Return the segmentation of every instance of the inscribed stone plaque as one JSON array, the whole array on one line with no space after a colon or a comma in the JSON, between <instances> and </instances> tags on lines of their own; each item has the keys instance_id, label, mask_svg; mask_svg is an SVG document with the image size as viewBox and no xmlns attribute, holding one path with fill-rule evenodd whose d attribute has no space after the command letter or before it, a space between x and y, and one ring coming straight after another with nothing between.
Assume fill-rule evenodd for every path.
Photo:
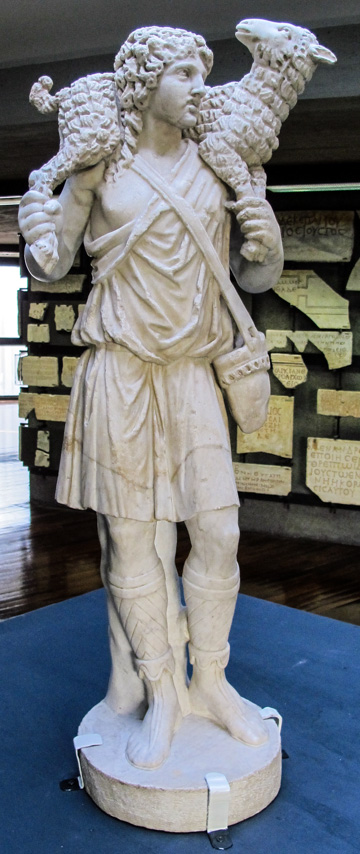
<instances>
[{"instance_id":1,"label":"inscribed stone plaque","mask_svg":"<svg viewBox=\"0 0 360 854\"><path fill-rule=\"evenodd\" d=\"M29 318L34 319L39 321L43 320L48 304L47 302L42 302L40 303L30 303L29 310Z\"/></svg>"},{"instance_id":2,"label":"inscribed stone plaque","mask_svg":"<svg viewBox=\"0 0 360 854\"><path fill-rule=\"evenodd\" d=\"M48 324L37 324L27 323L27 341L33 343L50 343L50 333Z\"/></svg>"},{"instance_id":3,"label":"inscribed stone plaque","mask_svg":"<svg viewBox=\"0 0 360 854\"><path fill-rule=\"evenodd\" d=\"M293 388L306 381L308 372L307 368L301 355L296 354L278 353L273 353L271 356L273 374L277 377L284 387L289 388Z\"/></svg>"},{"instance_id":4,"label":"inscribed stone plaque","mask_svg":"<svg viewBox=\"0 0 360 854\"><path fill-rule=\"evenodd\" d=\"M353 337L351 332L321 331L298 331L294 332L290 330L266 330L266 345L268 350L277 349L281 349L285 347L287 338L292 341L300 352L304 352L308 343L311 343L324 354L330 369L340 368L352 364L352 345Z\"/></svg>"},{"instance_id":5,"label":"inscribed stone plaque","mask_svg":"<svg viewBox=\"0 0 360 854\"><path fill-rule=\"evenodd\" d=\"M65 422L69 404L70 396L59 394L43 394L20 392L19 399L19 418L26 418L33 409L36 417L39 421L52 421Z\"/></svg>"},{"instance_id":6,"label":"inscribed stone plaque","mask_svg":"<svg viewBox=\"0 0 360 854\"><path fill-rule=\"evenodd\" d=\"M354 391L348 391L328 389L318 389L317 398L317 413L323 415L351 417L360 418L360 392Z\"/></svg>"},{"instance_id":7,"label":"inscribed stone plaque","mask_svg":"<svg viewBox=\"0 0 360 854\"><path fill-rule=\"evenodd\" d=\"M335 291L311 270L285 270L274 290L280 297L304 313L321 329L350 329L349 314L349 303Z\"/></svg>"},{"instance_id":8,"label":"inscribed stone plaque","mask_svg":"<svg viewBox=\"0 0 360 854\"><path fill-rule=\"evenodd\" d=\"M350 441L308 437L307 456L306 484L322 501L343 504L360 504L360 441Z\"/></svg>"},{"instance_id":9,"label":"inscribed stone plaque","mask_svg":"<svg viewBox=\"0 0 360 854\"><path fill-rule=\"evenodd\" d=\"M352 269L352 270L346 285L346 290L353 291L360 291L360 257Z\"/></svg>"},{"instance_id":10,"label":"inscribed stone plaque","mask_svg":"<svg viewBox=\"0 0 360 854\"><path fill-rule=\"evenodd\" d=\"M64 331L71 332L74 325L75 319L75 313L74 309L72 305L56 305L54 315L55 322L55 326L57 331Z\"/></svg>"},{"instance_id":11,"label":"inscribed stone plaque","mask_svg":"<svg viewBox=\"0 0 360 854\"><path fill-rule=\"evenodd\" d=\"M73 384L74 375L78 364L81 357L63 357L62 364L63 364L61 376L61 381L64 386L71 388Z\"/></svg>"},{"instance_id":12,"label":"inscribed stone plaque","mask_svg":"<svg viewBox=\"0 0 360 854\"><path fill-rule=\"evenodd\" d=\"M30 288L32 292L59 293L72 293L81 292L81 291L86 280L86 275L82 274L78 274L74 275L70 274L55 282L48 283L46 282L41 282L31 276Z\"/></svg>"},{"instance_id":13,"label":"inscribed stone plaque","mask_svg":"<svg viewBox=\"0 0 360 854\"><path fill-rule=\"evenodd\" d=\"M50 387L57 386L59 382L58 361L56 357L23 356L19 361L19 377L23 384L29 386L43 386Z\"/></svg>"},{"instance_id":14,"label":"inscribed stone plaque","mask_svg":"<svg viewBox=\"0 0 360 854\"><path fill-rule=\"evenodd\" d=\"M237 453L250 453L263 452L283 457L291 457L293 444L293 430L294 398L285 396L273 395L270 398L267 418L262 428L250 434L244 434L238 427L237 434Z\"/></svg>"},{"instance_id":15,"label":"inscribed stone plaque","mask_svg":"<svg viewBox=\"0 0 360 854\"><path fill-rule=\"evenodd\" d=\"M291 468L283 466L262 465L233 462L236 485L239 492L249 492L273 495L288 495L291 490Z\"/></svg>"},{"instance_id":16,"label":"inscribed stone plaque","mask_svg":"<svg viewBox=\"0 0 360 854\"><path fill-rule=\"evenodd\" d=\"M352 255L354 240L354 214L350 211L288 211L275 213L280 226L284 249L285 260L298 261L326 261L349 261Z\"/></svg>"}]
</instances>

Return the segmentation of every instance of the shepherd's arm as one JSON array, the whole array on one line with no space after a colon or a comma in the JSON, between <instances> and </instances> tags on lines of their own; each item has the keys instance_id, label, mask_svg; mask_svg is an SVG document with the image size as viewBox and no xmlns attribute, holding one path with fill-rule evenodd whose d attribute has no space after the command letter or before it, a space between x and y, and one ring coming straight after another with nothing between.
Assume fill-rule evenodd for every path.
<instances>
[{"instance_id":1,"label":"shepherd's arm","mask_svg":"<svg viewBox=\"0 0 360 854\"><path fill-rule=\"evenodd\" d=\"M19 211L19 224L27 245L25 249L25 260L30 274L40 281L54 282L66 275L72 265L77 251L82 242L91 211L96 195L96 188L103 175L104 164L100 163L94 168L80 172L68 179L59 197L49 200L48 194L32 190L25 194L20 204ZM53 230L57 235L59 260L51 274L46 274L33 257L30 247L45 234Z\"/></svg>"}]
</instances>

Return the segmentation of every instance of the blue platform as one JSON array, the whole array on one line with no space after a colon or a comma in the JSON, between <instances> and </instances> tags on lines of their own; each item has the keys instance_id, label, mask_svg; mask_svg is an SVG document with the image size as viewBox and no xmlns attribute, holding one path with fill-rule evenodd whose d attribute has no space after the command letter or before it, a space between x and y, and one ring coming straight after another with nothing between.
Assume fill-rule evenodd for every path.
<instances>
[{"instance_id":1,"label":"blue platform","mask_svg":"<svg viewBox=\"0 0 360 854\"><path fill-rule=\"evenodd\" d=\"M173 854L210 854L212 849L205 833L175 835L141 829L110 818L96 807L84 791L62 792L58 782L78 774L71 741L84 714L105 695L109 665L106 610L103 591L98 591L3 622L0 627L1 727L1 769L0 846L3 854ZM283 762L283 784L278 798L261 814L230 829L236 854L360 854L359 744L360 728L360 631L357 627L243 596L240 597L231 635L232 654L227 672L230 680L243 695L262 706L275 706L284 716L283 745L290 757Z\"/></svg>"}]
</instances>

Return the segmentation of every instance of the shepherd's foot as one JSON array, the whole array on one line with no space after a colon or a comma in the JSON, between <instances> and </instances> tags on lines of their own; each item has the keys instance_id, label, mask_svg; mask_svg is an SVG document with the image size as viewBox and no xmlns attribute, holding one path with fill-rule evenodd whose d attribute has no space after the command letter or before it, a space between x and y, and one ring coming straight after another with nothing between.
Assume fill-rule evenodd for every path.
<instances>
[{"instance_id":1,"label":"shepherd's foot","mask_svg":"<svg viewBox=\"0 0 360 854\"><path fill-rule=\"evenodd\" d=\"M127 745L126 754L128 761L136 767L151 771L162 765L169 755L173 736L181 715L180 708L172 677L169 672L164 672L158 680L154 681L145 680L147 687L149 706L144 718L137 729L130 737Z\"/></svg>"},{"instance_id":2,"label":"shepherd's foot","mask_svg":"<svg viewBox=\"0 0 360 854\"><path fill-rule=\"evenodd\" d=\"M214 663L205 671L196 672L195 668L189 688L190 701L192 712L211 719L229 732L232 737L254 747L264 744L268 739L268 733L264 723L258 711L243 700L232 686L226 681L224 670Z\"/></svg>"}]
</instances>

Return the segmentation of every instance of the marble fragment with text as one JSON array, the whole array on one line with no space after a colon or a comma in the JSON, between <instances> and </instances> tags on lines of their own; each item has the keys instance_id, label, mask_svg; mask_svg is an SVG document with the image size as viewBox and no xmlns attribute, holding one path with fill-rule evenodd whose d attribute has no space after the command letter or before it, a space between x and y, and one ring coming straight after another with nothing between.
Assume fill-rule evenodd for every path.
<instances>
[{"instance_id":1,"label":"marble fragment with text","mask_svg":"<svg viewBox=\"0 0 360 854\"><path fill-rule=\"evenodd\" d=\"M233 463L236 485L239 492L248 492L273 495L278 495L287 496L291 491L291 468L286 466L282 466L242 463Z\"/></svg>"},{"instance_id":2,"label":"marble fragment with text","mask_svg":"<svg viewBox=\"0 0 360 854\"><path fill-rule=\"evenodd\" d=\"M352 391L328 389L319 388L317 394L317 414L341 417L351 417L360 418L360 391Z\"/></svg>"},{"instance_id":3,"label":"marble fragment with text","mask_svg":"<svg viewBox=\"0 0 360 854\"><path fill-rule=\"evenodd\" d=\"M329 502L339 504L360 505L360 441L308 437L307 449L306 484L323 502Z\"/></svg>"},{"instance_id":4,"label":"marble fragment with text","mask_svg":"<svg viewBox=\"0 0 360 854\"><path fill-rule=\"evenodd\" d=\"M40 321L44 319L45 313L48 307L48 302L42 302L40 303L30 303L29 308L29 318Z\"/></svg>"},{"instance_id":5,"label":"marble fragment with text","mask_svg":"<svg viewBox=\"0 0 360 854\"><path fill-rule=\"evenodd\" d=\"M74 375L80 359L80 357L72 357L64 356L62 360L62 364L61 383L68 388L71 388L73 384Z\"/></svg>"},{"instance_id":6,"label":"marble fragment with text","mask_svg":"<svg viewBox=\"0 0 360 854\"><path fill-rule=\"evenodd\" d=\"M24 385L31 386L43 386L50 387L57 386L59 383L58 359L53 357L24 356L19 359L19 378Z\"/></svg>"},{"instance_id":7,"label":"marble fragment with text","mask_svg":"<svg viewBox=\"0 0 360 854\"><path fill-rule=\"evenodd\" d=\"M50 332L48 324L37 324L27 323L27 341L30 343L50 343Z\"/></svg>"},{"instance_id":8,"label":"marble fragment with text","mask_svg":"<svg viewBox=\"0 0 360 854\"><path fill-rule=\"evenodd\" d=\"M74 293L81 292L86 279L86 274L69 274L56 282L42 282L32 277L30 281L30 288L32 292L57 293Z\"/></svg>"},{"instance_id":9,"label":"marble fragment with text","mask_svg":"<svg viewBox=\"0 0 360 854\"><path fill-rule=\"evenodd\" d=\"M277 353L272 353L271 356L272 370L274 375L282 384L285 388L293 388L301 384L307 380L308 370L301 355L297 354Z\"/></svg>"},{"instance_id":10,"label":"marble fragment with text","mask_svg":"<svg viewBox=\"0 0 360 854\"><path fill-rule=\"evenodd\" d=\"M352 363L352 347L353 337L351 332L347 331L295 331L286 329L274 330L270 329L266 331L266 343L269 350L286 348L287 339L291 340L294 344L299 352L303 353L309 342L323 353L327 361L329 369L334 369L344 367Z\"/></svg>"},{"instance_id":11,"label":"marble fragment with text","mask_svg":"<svg viewBox=\"0 0 360 854\"><path fill-rule=\"evenodd\" d=\"M330 287L327 283L311 270L285 270L274 290L277 295L304 313L321 329L350 329L349 312L349 302Z\"/></svg>"},{"instance_id":12,"label":"marble fragment with text","mask_svg":"<svg viewBox=\"0 0 360 854\"><path fill-rule=\"evenodd\" d=\"M354 243L354 213L350 211L304 211L288 211L276 213L282 236L285 260L307 262L341 262L350 261L352 255Z\"/></svg>"},{"instance_id":13,"label":"marble fragment with text","mask_svg":"<svg viewBox=\"0 0 360 854\"><path fill-rule=\"evenodd\" d=\"M71 332L75 322L75 313L74 309L72 305L56 305L54 313L55 327L57 331L62 331Z\"/></svg>"},{"instance_id":14,"label":"marble fragment with text","mask_svg":"<svg viewBox=\"0 0 360 854\"><path fill-rule=\"evenodd\" d=\"M288 458L292 458L293 438L294 398L292 397L279 395L272 395L270 398L267 418L264 424L259 430L245 434L238 427L237 434L237 454L262 452Z\"/></svg>"},{"instance_id":15,"label":"marble fragment with text","mask_svg":"<svg viewBox=\"0 0 360 854\"><path fill-rule=\"evenodd\" d=\"M50 464L50 435L48 430L38 430L37 435L37 446L35 454L34 464L35 466L48 468Z\"/></svg>"},{"instance_id":16,"label":"marble fragment with text","mask_svg":"<svg viewBox=\"0 0 360 854\"><path fill-rule=\"evenodd\" d=\"M69 394L45 394L20 392L19 399L19 418L26 418L33 409L36 417L39 421L52 421L65 422L69 404L70 398Z\"/></svg>"}]
</instances>

